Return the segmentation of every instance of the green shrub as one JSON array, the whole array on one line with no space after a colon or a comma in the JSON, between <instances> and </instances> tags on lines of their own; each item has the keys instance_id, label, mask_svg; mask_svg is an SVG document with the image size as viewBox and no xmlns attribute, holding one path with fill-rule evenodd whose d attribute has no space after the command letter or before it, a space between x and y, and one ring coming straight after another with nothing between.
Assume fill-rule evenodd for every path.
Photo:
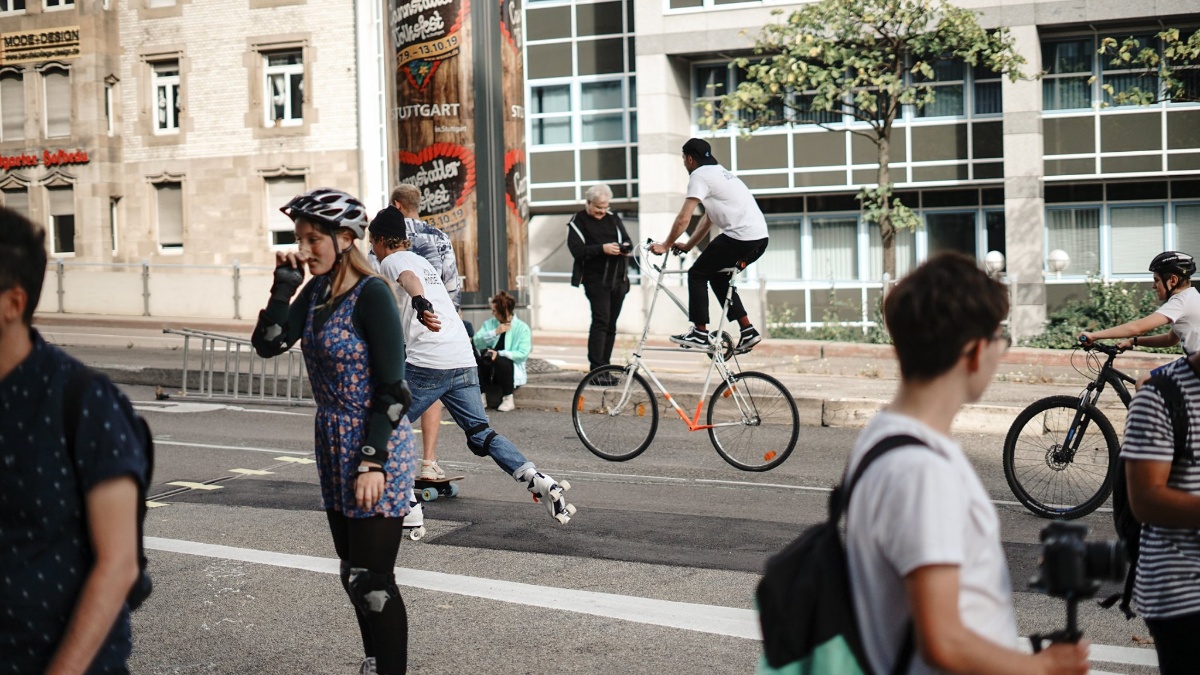
<instances>
[{"instance_id":1,"label":"green shrub","mask_svg":"<svg viewBox=\"0 0 1200 675\"><path fill-rule=\"evenodd\" d=\"M1042 334L1022 340L1024 346L1061 349L1069 349L1078 346L1078 336L1083 332L1092 332L1112 327L1144 317L1156 311L1161 306L1153 291L1141 289L1124 282L1106 282L1093 278L1088 280L1086 298L1082 300L1073 300L1049 315L1046 329ZM1168 325L1149 334L1161 334L1170 329ZM1174 353L1178 348L1148 350Z\"/></svg>"},{"instance_id":2,"label":"green shrub","mask_svg":"<svg viewBox=\"0 0 1200 675\"><path fill-rule=\"evenodd\" d=\"M875 308L872 319L875 323L864 332L861 326L856 326L841 320L840 311L860 312L860 306L853 303L837 300L831 294L830 303L822 318L823 325L809 330L789 325L798 321L795 309L790 305L773 305L768 308L768 336L773 338L800 339L879 344L890 344L890 337L885 329L880 307Z\"/></svg>"}]
</instances>

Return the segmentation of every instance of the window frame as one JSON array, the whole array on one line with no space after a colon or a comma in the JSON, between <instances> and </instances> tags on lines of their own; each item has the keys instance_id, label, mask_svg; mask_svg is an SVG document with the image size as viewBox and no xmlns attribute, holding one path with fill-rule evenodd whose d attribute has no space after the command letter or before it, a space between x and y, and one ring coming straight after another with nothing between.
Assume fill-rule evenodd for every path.
<instances>
[{"instance_id":1,"label":"window frame","mask_svg":"<svg viewBox=\"0 0 1200 675\"><path fill-rule=\"evenodd\" d=\"M268 246L273 250L286 250L294 248L296 244L294 237L294 225L286 228L276 226L280 221L272 218L277 213L281 218L288 219L278 209L278 205L274 204L271 198L271 185L272 181L299 180L300 188L296 195L308 191L308 173L300 173L282 170L281 171L261 174L264 204L264 222ZM286 232L293 234L293 242L277 243L274 235L279 232Z\"/></svg>"},{"instance_id":2,"label":"window frame","mask_svg":"<svg viewBox=\"0 0 1200 675\"><path fill-rule=\"evenodd\" d=\"M74 184L58 184L45 187L45 197L46 229L49 236L52 256L67 258L75 257L76 253L75 241L78 237L78 226ZM52 195L58 192L69 192L71 200L71 214L55 214L52 204L53 199ZM61 246L58 218L69 217L71 222L71 241L69 250L64 250Z\"/></svg>"},{"instance_id":3,"label":"window frame","mask_svg":"<svg viewBox=\"0 0 1200 675\"><path fill-rule=\"evenodd\" d=\"M0 16L7 16L23 14L27 12L28 0L0 0L0 2L7 3L8 9L0 7ZM12 7L19 2L21 5L20 9Z\"/></svg>"},{"instance_id":4,"label":"window frame","mask_svg":"<svg viewBox=\"0 0 1200 675\"><path fill-rule=\"evenodd\" d=\"M183 93L181 64L179 58L164 58L166 59L147 60L150 76L151 125L152 133L157 136L172 136L181 134L182 99ZM166 127L160 117L160 93L164 90L169 91L173 89L175 105L173 110L167 105L167 114ZM159 69L168 69L174 66L174 75L162 75Z\"/></svg>"},{"instance_id":5,"label":"window frame","mask_svg":"<svg viewBox=\"0 0 1200 675\"><path fill-rule=\"evenodd\" d=\"M0 69L0 82L7 80L16 80L20 87L21 99L21 133L19 138L9 138L3 132L3 126L0 122L0 142L11 142L24 141L28 140L27 129L27 113L26 80L25 75L26 71L13 67ZM0 116L4 111L2 99L0 99ZM0 87L4 86L0 83Z\"/></svg>"},{"instance_id":6,"label":"window frame","mask_svg":"<svg viewBox=\"0 0 1200 675\"><path fill-rule=\"evenodd\" d=\"M158 253L165 255L182 255L186 248L187 218L187 202L184 177L171 174L155 177L148 181L151 191L153 207L151 211L153 220L152 229L156 246ZM164 246L163 242L160 198L161 190L170 185L178 186L180 193L180 244Z\"/></svg>"},{"instance_id":7,"label":"window frame","mask_svg":"<svg viewBox=\"0 0 1200 675\"><path fill-rule=\"evenodd\" d=\"M307 99L304 82L309 79L306 70L308 59L305 58L305 50L303 46L295 46L264 48L259 50L262 68L263 126L267 128L290 127L299 127L305 124L305 110ZM276 118L272 117L274 107L272 89L272 76L280 76L286 87L284 95L285 111L295 113L292 109L294 94L292 90L293 79L296 74L300 75L299 116ZM270 61L272 56L278 56L296 53L299 57L300 63L271 66Z\"/></svg>"},{"instance_id":8,"label":"window frame","mask_svg":"<svg viewBox=\"0 0 1200 675\"><path fill-rule=\"evenodd\" d=\"M71 138L74 134L73 116L74 96L72 85L72 69L68 66L59 62L49 62L40 67L38 71L41 81L42 97L41 106L42 118L41 131L45 139L56 139ZM66 79L67 113L66 119L67 133L51 135L50 130L51 121L48 76L53 74L62 74Z\"/></svg>"},{"instance_id":9,"label":"window frame","mask_svg":"<svg viewBox=\"0 0 1200 675\"><path fill-rule=\"evenodd\" d=\"M61 11L74 8L75 6L75 0L43 0L43 12Z\"/></svg>"}]
</instances>

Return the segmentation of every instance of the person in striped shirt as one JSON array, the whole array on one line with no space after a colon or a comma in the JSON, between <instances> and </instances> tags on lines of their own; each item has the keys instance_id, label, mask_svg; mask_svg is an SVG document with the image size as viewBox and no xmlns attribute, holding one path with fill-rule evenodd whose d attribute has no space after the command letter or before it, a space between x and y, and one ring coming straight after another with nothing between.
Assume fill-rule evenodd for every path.
<instances>
[{"instance_id":1,"label":"person in striped shirt","mask_svg":"<svg viewBox=\"0 0 1200 675\"><path fill-rule=\"evenodd\" d=\"M1172 420L1162 397L1152 386L1139 389L1132 401L1126 423L1124 441L1120 457L1125 463L1130 507L1141 524L1140 551L1133 593L1133 599L1154 640L1161 674L1194 673L1200 656L1200 587L1200 464L1189 458L1176 460ZM1200 352L1162 367L1161 374L1174 380L1182 392L1189 421L1188 446L1193 452L1200 440Z\"/></svg>"}]
</instances>

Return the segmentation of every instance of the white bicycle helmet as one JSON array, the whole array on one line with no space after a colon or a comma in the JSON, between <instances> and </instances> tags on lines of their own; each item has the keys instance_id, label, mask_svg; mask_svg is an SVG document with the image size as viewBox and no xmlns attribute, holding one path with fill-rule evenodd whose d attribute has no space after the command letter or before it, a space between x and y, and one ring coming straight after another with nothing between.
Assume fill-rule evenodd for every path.
<instances>
[{"instance_id":1,"label":"white bicycle helmet","mask_svg":"<svg viewBox=\"0 0 1200 675\"><path fill-rule=\"evenodd\" d=\"M316 188L293 198L279 210L293 220L302 217L330 228L346 228L352 231L356 239L363 239L368 223L366 208L358 199L343 191L330 188Z\"/></svg>"}]
</instances>

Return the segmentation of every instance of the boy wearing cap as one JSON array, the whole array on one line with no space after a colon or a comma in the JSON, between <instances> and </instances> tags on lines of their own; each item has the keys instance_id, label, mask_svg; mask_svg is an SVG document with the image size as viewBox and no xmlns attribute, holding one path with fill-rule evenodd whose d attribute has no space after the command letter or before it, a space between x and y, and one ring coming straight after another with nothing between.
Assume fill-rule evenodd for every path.
<instances>
[{"instance_id":1,"label":"boy wearing cap","mask_svg":"<svg viewBox=\"0 0 1200 675\"><path fill-rule=\"evenodd\" d=\"M683 146L683 163L690 175L686 198L666 239L651 246L651 252L660 255L671 249L683 252L690 251L715 224L723 232L711 241L692 265L688 273L690 330L669 339L685 348L708 348L710 343L707 327L709 316L706 287L710 285L719 302L723 303L729 290L729 275L718 270L737 266L743 268L760 258L768 245L768 232L764 216L746 185L713 158L710 144L701 139L691 138ZM752 324L735 289L727 311L727 319L738 322L742 329L736 351L744 353L760 342L762 337ZM690 238L683 244L674 241L685 231L697 206L703 202L704 212Z\"/></svg>"}]
</instances>

